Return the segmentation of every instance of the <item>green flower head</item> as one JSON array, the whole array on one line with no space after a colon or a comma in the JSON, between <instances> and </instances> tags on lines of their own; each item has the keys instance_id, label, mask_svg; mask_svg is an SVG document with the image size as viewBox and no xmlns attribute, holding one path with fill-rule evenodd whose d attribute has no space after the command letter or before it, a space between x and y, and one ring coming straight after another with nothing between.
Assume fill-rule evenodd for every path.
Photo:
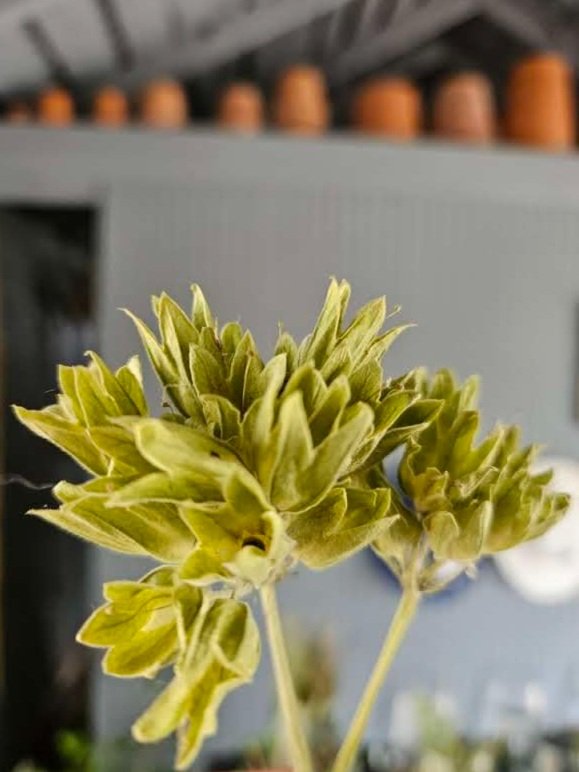
<instances>
[{"instance_id":1,"label":"green flower head","mask_svg":"<svg viewBox=\"0 0 579 772\"><path fill-rule=\"evenodd\" d=\"M252 679L259 657L259 637L245 595L277 580L299 562L313 569L325 569L372 543L399 521L388 482L371 472L386 455L425 429L439 411L440 401L422 394L414 375L393 379L384 378L381 359L404 327L381 331L387 318L385 300L372 301L344 324L350 291L347 283L332 281L313 332L301 344L281 330L272 359L263 360L250 333L234 322L219 326L198 286L194 286L192 313L187 313L165 294L152 300L159 327L159 336L131 314L163 391L163 413L153 418L147 405L137 357L113 373L93 352L88 366L60 367L58 403L40 410L15 409L18 418L33 431L62 448L91 475L85 484L59 483L53 491L59 508L34 510L33 514L101 547L155 559L160 567L138 582L112 582L104 586L106 604L96 611L78 634L83 643L108 649L102 664L106 672L121 677L153 676L166 666L174 668L174 679L134 727L135 738L150 742L177 731L179 769L191 764L204 737L214 732L218 705L229 690Z\"/></svg>"},{"instance_id":2,"label":"green flower head","mask_svg":"<svg viewBox=\"0 0 579 772\"><path fill-rule=\"evenodd\" d=\"M532 469L539 449L534 445L521 448L519 428L498 426L476 445L480 416L477 406L479 385L477 378L470 378L460 387L450 372L441 369L430 381L423 373L421 389L424 395L442 402L442 407L434 421L419 434L409 439L398 472L402 498L397 499L400 523L377 540L374 548L390 563L398 559L398 572L402 573L405 556L396 552L395 534L398 527L408 529L402 540L405 546L421 544L427 558L430 554L436 567L448 560L470 565L482 556L504 550L541 535L562 517L569 504L569 496L548 490L551 472L537 474ZM422 579L427 582L433 578L431 565Z\"/></svg>"}]
</instances>

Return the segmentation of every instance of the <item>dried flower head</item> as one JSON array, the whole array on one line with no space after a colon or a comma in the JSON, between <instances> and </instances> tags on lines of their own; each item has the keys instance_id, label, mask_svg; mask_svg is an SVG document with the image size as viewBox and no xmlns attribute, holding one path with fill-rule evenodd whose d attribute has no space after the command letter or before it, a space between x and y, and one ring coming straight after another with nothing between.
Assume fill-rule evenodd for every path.
<instances>
[{"instance_id":1,"label":"dried flower head","mask_svg":"<svg viewBox=\"0 0 579 772\"><path fill-rule=\"evenodd\" d=\"M139 741L155 741L178 729L178 767L190 765L204 736L214 731L216 708L228 690L251 679L259 658L259 639L251 611L241 598L253 589L278 580L298 561L318 570L334 564L371 543L398 518L391 511L391 490L385 480L371 486L365 474L387 454L426 427L440 407L438 402L422 395L409 380L385 380L380 360L404 327L381 331L387 317L384 298L368 304L347 325L343 324L350 292L348 284L332 281L314 331L299 345L287 332L280 331L273 358L264 362L250 333L234 322L219 327L199 287L193 287L193 309L189 315L164 293L152 301L160 332L158 339L142 321L132 316L164 393L165 413L152 418L146 401L137 357L113 373L94 352L87 366L60 367L57 403L41 410L15 409L22 423L72 456L91 476L84 484L59 483L53 492L61 506L32 513L100 546L127 554L148 555L161 566L138 582L114 582L104 586L106 604L95 612L78 634L82 643L108 648L103 664L105 671L116 676L151 676L170 664L175 670L174 680L134 727Z\"/></svg>"}]
</instances>

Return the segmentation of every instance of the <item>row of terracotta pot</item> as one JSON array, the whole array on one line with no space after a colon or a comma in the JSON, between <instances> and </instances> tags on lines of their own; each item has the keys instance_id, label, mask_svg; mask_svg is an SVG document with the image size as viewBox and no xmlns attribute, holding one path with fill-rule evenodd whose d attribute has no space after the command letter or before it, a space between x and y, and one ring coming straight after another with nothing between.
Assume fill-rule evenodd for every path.
<instances>
[{"instance_id":1,"label":"row of terracotta pot","mask_svg":"<svg viewBox=\"0 0 579 772\"><path fill-rule=\"evenodd\" d=\"M565 59L557 54L538 54L523 59L513 68L506 87L504 120L499 121L494 91L488 78L479 72L466 72L451 76L439 86L433 101L432 126L435 135L448 140L489 143L501 137L517 143L557 150L571 149L575 142L575 92L572 71ZM402 140L412 140L424 132L425 119L422 95L409 79L398 77L378 77L364 83L355 92L352 107L352 125L360 133ZM271 105L271 121L278 129L297 134L318 135L327 131L331 122L331 110L324 76L318 68L300 65L289 68L278 78ZM217 125L240 132L253 133L261 130L266 122L266 109L262 93L255 84L238 82L228 86L220 96L217 112ZM173 80L158 80L149 84L142 93L139 105L139 122L157 128L178 128L186 125L189 119L186 95L181 85ZM33 120L52 125L68 125L75 119L75 106L71 96L65 89L53 88L41 93L35 113L24 103L15 103L8 108L6 119L13 122ZM117 88L105 87L96 93L93 101L92 120L102 126L122 126L130 121L129 103L125 94Z\"/></svg>"},{"instance_id":2,"label":"row of terracotta pot","mask_svg":"<svg viewBox=\"0 0 579 772\"><path fill-rule=\"evenodd\" d=\"M273 109L275 126L317 135L327 130L330 120L330 110L327 99L325 81L320 71L315 68L300 66L287 71L279 81ZM188 124L189 118L186 93L180 83L168 79L152 81L142 92L138 108L138 122L156 128L179 128ZM258 87L251 83L237 82L226 88L219 99L217 121L219 125L240 131L257 132L265 126L266 112L263 96ZM73 96L66 89L55 87L42 91L34 109L22 101L9 104L4 118L11 123L24 123L36 120L44 125L61 126L69 125L75 121L75 106ZM119 88L107 86L96 92L92 104L91 121L103 126L122 126L132 121L128 97Z\"/></svg>"},{"instance_id":3,"label":"row of terracotta pot","mask_svg":"<svg viewBox=\"0 0 579 772\"><path fill-rule=\"evenodd\" d=\"M152 82L143 93L140 106L140 118L142 123L159 128L175 128L185 126L189 121L186 95L181 85L177 82L166 79ZM63 88L51 87L41 93L34 109L22 100L9 105L4 117L10 123L26 123L35 121L50 126L68 126L76 120L75 102L70 92ZM96 93L93 100L91 120L102 126L120 127L129 123L131 119L129 101L124 92L113 86L105 86Z\"/></svg>"}]
</instances>

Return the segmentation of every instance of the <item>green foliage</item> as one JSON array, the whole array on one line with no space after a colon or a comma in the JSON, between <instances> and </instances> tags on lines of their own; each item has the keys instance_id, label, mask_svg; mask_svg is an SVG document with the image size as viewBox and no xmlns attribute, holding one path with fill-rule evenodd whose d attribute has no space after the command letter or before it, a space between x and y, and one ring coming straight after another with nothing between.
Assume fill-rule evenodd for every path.
<instances>
[{"instance_id":1,"label":"green foliage","mask_svg":"<svg viewBox=\"0 0 579 772\"><path fill-rule=\"evenodd\" d=\"M530 473L534 449L519 450L516 430L499 428L477 447L472 445L478 424L473 380L458 389L449 374L442 372L429 383L421 369L396 378L385 377L381 360L405 326L382 330L388 317L384 298L371 301L346 324L349 284L332 280L313 332L299 343L281 329L272 359L263 361L251 334L234 321L220 327L198 286L193 287L193 310L188 314L164 293L152 299L159 334L130 314L163 390L164 413L152 418L147 406L137 357L113 373L95 353L87 366L60 367L57 403L41 410L14 409L26 427L61 448L91 475L85 484L58 483L53 492L60 506L31 513L99 546L119 552L153 558L160 566L138 582L115 581L104 586L105 604L94 612L78 634L81 642L106 649L103 670L118 677L152 676L173 667L173 679L133 728L136 739L151 743L176 731L178 740L177 765L182 769L192 763L204 738L215 731L218 706L229 691L251 680L259 659L259 637L252 613L242 599L249 592L281 579L297 562L321 571L371 544L405 581L409 566L424 558L424 576L445 559L468 561L543 533L564 511L567 499L544 492L549 476ZM383 474L383 459L399 447L405 448L400 471L401 496Z\"/></svg>"}]
</instances>

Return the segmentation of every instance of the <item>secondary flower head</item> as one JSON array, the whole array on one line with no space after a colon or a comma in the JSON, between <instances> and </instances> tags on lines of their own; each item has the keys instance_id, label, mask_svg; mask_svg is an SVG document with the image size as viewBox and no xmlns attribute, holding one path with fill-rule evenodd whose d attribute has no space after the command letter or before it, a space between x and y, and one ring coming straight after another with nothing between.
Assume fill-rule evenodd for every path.
<instances>
[{"instance_id":1,"label":"secondary flower head","mask_svg":"<svg viewBox=\"0 0 579 772\"><path fill-rule=\"evenodd\" d=\"M402 575L406 563L410 559L409 546L422 549L424 572L418 580L428 589L436 588L436 570L448 560L467 566L483 556L507 549L543 534L562 517L568 508L569 496L549 491L551 472L537 474L532 469L539 449L536 445L520 447L520 430L516 427L497 426L479 444L475 444L481 417L477 408L479 383L472 377L459 387L450 372L441 369L430 381L423 373L421 387L424 395L442 402L442 406L435 420L419 434L409 439L398 472L401 497L396 497L400 521L389 532L380 536L375 545L376 551ZM400 554L400 540L407 550ZM395 539L402 527L402 539Z\"/></svg>"}]
</instances>

